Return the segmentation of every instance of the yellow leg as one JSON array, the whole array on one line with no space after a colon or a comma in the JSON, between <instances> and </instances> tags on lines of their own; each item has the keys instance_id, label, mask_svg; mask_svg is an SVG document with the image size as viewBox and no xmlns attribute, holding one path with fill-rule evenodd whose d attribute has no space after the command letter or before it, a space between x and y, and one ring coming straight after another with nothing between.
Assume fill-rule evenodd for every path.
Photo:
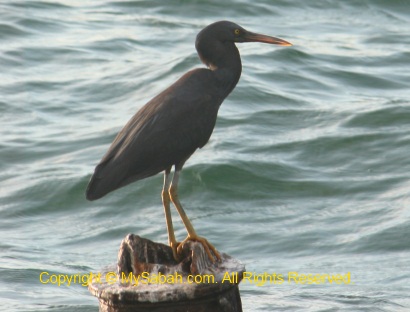
<instances>
[{"instance_id":1,"label":"yellow leg","mask_svg":"<svg viewBox=\"0 0 410 312\"><path fill-rule=\"evenodd\" d=\"M197 235L193 227L191 222L187 216L178 198L178 183L180 170L176 170L173 177L171 185L169 189L169 194L171 200L175 206L185 226L188 233L187 237L184 241L180 243L177 249L178 253L180 253L182 249L183 244L188 240L200 242L203 246L210 260L214 263L214 257L211 252L211 250L218 260L222 259L221 258L218 251L215 248L215 247L204 238Z\"/></svg>"},{"instance_id":2,"label":"yellow leg","mask_svg":"<svg viewBox=\"0 0 410 312\"><path fill-rule=\"evenodd\" d=\"M174 258L177 262L178 261L178 257L177 248L179 244L176 240L173 227L172 218L170 210L170 198L168 190L170 185L170 169L167 169L164 174L164 184L162 192L162 199L165 213L166 221L168 236L168 240L169 244L172 249Z\"/></svg>"}]
</instances>

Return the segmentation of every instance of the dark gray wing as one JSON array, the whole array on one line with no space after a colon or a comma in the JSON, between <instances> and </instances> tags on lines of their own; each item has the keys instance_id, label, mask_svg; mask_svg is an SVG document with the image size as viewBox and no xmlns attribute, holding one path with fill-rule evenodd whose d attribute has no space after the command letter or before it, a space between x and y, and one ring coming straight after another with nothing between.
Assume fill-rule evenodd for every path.
<instances>
[{"instance_id":1,"label":"dark gray wing","mask_svg":"<svg viewBox=\"0 0 410 312\"><path fill-rule=\"evenodd\" d=\"M216 95L217 91L212 79L200 79L213 74L208 69L198 69L188 73L174 84L154 98L138 111L119 133L95 170L87 189L87 199L95 200L114 190L140 179L153 175L189 158L196 149L205 145L209 139L214 127L219 107L223 100Z\"/></svg>"}]
</instances>

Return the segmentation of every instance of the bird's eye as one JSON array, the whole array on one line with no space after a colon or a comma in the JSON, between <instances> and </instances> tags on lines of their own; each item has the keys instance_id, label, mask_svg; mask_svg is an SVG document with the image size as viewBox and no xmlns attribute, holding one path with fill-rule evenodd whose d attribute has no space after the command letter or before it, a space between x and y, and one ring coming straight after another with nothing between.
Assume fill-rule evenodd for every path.
<instances>
[{"instance_id":1,"label":"bird's eye","mask_svg":"<svg viewBox=\"0 0 410 312\"><path fill-rule=\"evenodd\" d=\"M235 29L234 31L235 35L239 35L240 33L240 29Z\"/></svg>"}]
</instances>

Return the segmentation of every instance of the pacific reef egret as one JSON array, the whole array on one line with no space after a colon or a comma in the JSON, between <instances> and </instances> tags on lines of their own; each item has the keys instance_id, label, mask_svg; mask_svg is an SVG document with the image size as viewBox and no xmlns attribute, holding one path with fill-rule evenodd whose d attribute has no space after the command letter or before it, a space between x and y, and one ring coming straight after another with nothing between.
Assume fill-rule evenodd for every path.
<instances>
[{"instance_id":1,"label":"pacific reef egret","mask_svg":"<svg viewBox=\"0 0 410 312\"><path fill-rule=\"evenodd\" d=\"M201 61L209 68L199 68L189 71L173 84L151 100L135 114L118 134L108 150L96 167L86 190L86 199L96 200L121 187L164 171L164 181L162 193L162 199L165 212L169 243L174 257L178 261L184 243L189 240L201 243L212 262L221 258L215 247L204 238L197 235L178 198L178 184L180 173L184 164L193 153L207 143L213 131L220 105L235 87L240 77L242 69L240 55L235 43L254 42L291 46L289 42L273 37L250 32L235 23L227 21L220 21L209 25L198 33L195 45ZM180 244L175 238L170 209L170 200L174 204L188 233L187 238ZM170 172L174 165L174 173L171 179Z\"/></svg>"}]
</instances>

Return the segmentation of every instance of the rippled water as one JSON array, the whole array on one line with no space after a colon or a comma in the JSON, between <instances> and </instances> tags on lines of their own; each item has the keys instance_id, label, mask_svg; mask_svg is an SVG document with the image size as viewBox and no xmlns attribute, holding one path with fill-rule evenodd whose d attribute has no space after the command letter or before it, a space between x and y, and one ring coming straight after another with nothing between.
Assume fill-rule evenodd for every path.
<instances>
[{"instance_id":1,"label":"rippled water","mask_svg":"<svg viewBox=\"0 0 410 312\"><path fill-rule=\"evenodd\" d=\"M182 175L179 194L197 230L223 251L244 262L249 272L283 274L286 279L290 272L309 273L351 273L351 284L300 285L293 283L256 285L244 281L240 286L244 311L410 311L410 273L410 156L410 4L407 0L293 1L165 1L40 1L5 0L0 3L0 235L0 305L3 311L98 311L97 300L81 285L66 287L40 283L39 274L44 271L57 274L88 273L115 262L120 241L130 232L161 242L168 241L160 198L162 175L133 184L91 204L85 200L84 191L93 169L118 131L143 104L188 70L201 65L194 49L196 33L209 23L224 19L232 20L250 30L281 37L293 43L294 47L286 48L254 43L239 45L243 62L243 74L238 86L221 107L216 128L209 143L188 161ZM177 237L183 238L186 232L176 218Z\"/></svg>"}]
</instances>

